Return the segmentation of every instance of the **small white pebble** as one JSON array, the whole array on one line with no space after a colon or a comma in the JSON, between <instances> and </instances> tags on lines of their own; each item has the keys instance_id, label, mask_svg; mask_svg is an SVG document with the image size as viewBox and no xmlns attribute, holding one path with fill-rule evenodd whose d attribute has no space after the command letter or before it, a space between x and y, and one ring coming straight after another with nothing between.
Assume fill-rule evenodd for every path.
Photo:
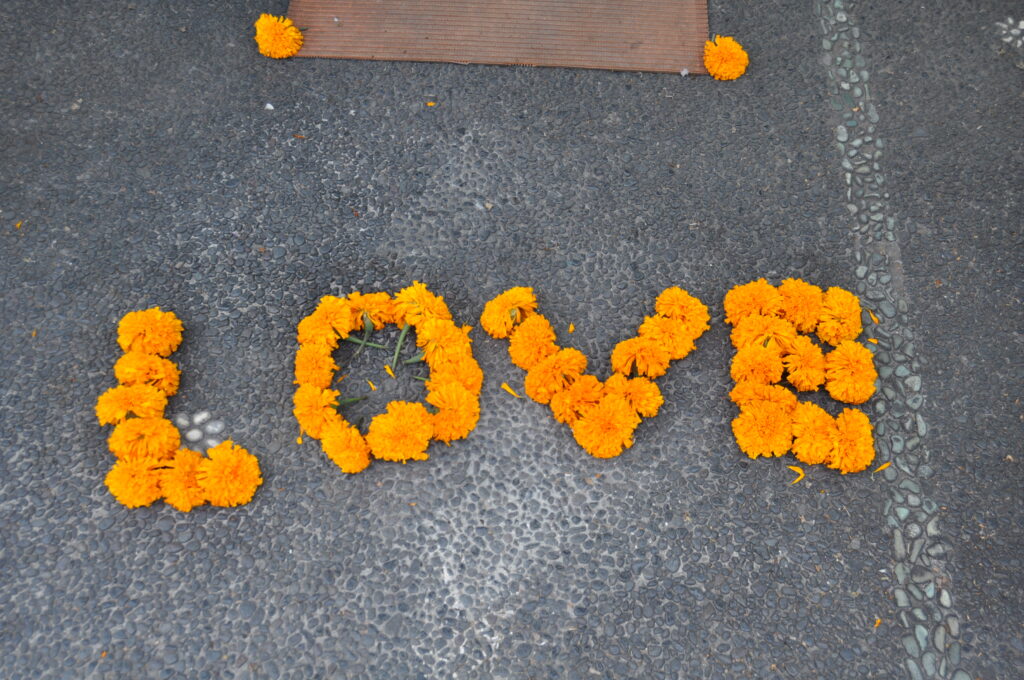
<instances>
[{"instance_id":1,"label":"small white pebble","mask_svg":"<svg viewBox=\"0 0 1024 680\"><path fill-rule=\"evenodd\" d=\"M208 421L211 417L211 413L208 411L201 411L194 414L193 419L193 423L196 425L200 425Z\"/></svg>"},{"instance_id":2,"label":"small white pebble","mask_svg":"<svg viewBox=\"0 0 1024 680\"><path fill-rule=\"evenodd\" d=\"M178 428L187 428L190 424L189 418L186 414L180 413L173 416L173 421Z\"/></svg>"},{"instance_id":3,"label":"small white pebble","mask_svg":"<svg viewBox=\"0 0 1024 680\"><path fill-rule=\"evenodd\" d=\"M270 103L266 103L265 106L265 110L269 110L270 111L274 110L274 106Z\"/></svg>"},{"instance_id":4,"label":"small white pebble","mask_svg":"<svg viewBox=\"0 0 1024 680\"><path fill-rule=\"evenodd\" d=\"M185 437L187 441L194 442L198 442L203 438L203 434L201 430L197 429L191 429L186 432Z\"/></svg>"},{"instance_id":5,"label":"small white pebble","mask_svg":"<svg viewBox=\"0 0 1024 680\"><path fill-rule=\"evenodd\" d=\"M219 434L224 431L225 427L224 422L219 420L212 420L205 424L204 429L207 434Z\"/></svg>"},{"instance_id":6,"label":"small white pebble","mask_svg":"<svg viewBox=\"0 0 1024 680\"><path fill-rule=\"evenodd\" d=\"M213 448L221 444L223 440L215 437L206 438L205 445L208 448Z\"/></svg>"},{"instance_id":7,"label":"small white pebble","mask_svg":"<svg viewBox=\"0 0 1024 680\"><path fill-rule=\"evenodd\" d=\"M688 69L683 69L680 71L680 75L684 77L688 76L689 72Z\"/></svg>"}]
</instances>

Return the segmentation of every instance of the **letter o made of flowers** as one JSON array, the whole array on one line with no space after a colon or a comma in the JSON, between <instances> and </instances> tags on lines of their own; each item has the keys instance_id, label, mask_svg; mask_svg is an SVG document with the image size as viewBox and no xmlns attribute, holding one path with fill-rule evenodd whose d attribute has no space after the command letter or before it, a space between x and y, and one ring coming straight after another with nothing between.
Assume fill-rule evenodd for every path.
<instances>
[{"instance_id":1,"label":"letter o made of flowers","mask_svg":"<svg viewBox=\"0 0 1024 680\"><path fill-rule=\"evenodd\" d=\"M297 328L298 349L295 356L295 381L297 388L293 397L293 412L303 433L319 441L325 453L343 472L353 474L365 470L373 458L404 463L413 460L427 460L430 441L449 442L467 437L480 419L479 396L483 381L483 374L471 351L470 326L456 326L443 298L429 291L423 283L415 282L392 296L386 292L364 293L355 292L345 297L324 296L311 314L300 321ZM391 401L384 412L374 417L365 434L344 419L338 410L340 392L330 388L339 367L332 358L334 350L355 331L381 330L386 324L395 324L405 332L412 330L431 375L425 384L427 390L426 403Z\"/></svg>"}]
</instances>

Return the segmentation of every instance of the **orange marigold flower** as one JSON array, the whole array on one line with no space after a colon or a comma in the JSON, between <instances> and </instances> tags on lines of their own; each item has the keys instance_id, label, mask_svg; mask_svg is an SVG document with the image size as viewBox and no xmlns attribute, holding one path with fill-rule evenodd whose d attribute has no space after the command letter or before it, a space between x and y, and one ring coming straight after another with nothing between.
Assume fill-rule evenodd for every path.
<instances>
[{"instance_id":1,"label":"orange marigold flower","mask_svg":"<svg viewBox=\"0 0 1024 680\"><path fill-rule=\"evenodd\" d=\"M760 345L754 344L739 349L732 359L730 373L735 382L748 381L765 384L773 384L781 381L783 370L783 362L777 351Z\"/></svg>"},{"instance_id":2,"label":"orange marigold flower","mask_svg":"<svg viewBox=\"0 0 1024 680\"><path fill-rule=\"evenodd\" d=\"M188 512L194 507L202 505L206 502L204 491L198 484L197 475L200 463L203 459L202 455L195 451L187 449L181 449L176 452L171 460L165 463L166 467L160 471L160 485L165 502L181 512Z\"/></svg>"},{"instance_id":3,"label":"orange marigold flower","mask_svg":"<svg viewBox=\"0 0 1024 680\"><path fill-rule=\"evenodd\" d=\"M302 319L297 326L297 340L300 345L308 345L325 347L332 351L338 347L339 336L332 323L330 318L321 313L315 311L308 316Z\"/></svg>"},{"instance_id":4,"label":"orange marigold flower","mask_svg":"<svg viewBox=\"0 0 1024 680\"><path fill-rule=\"evenodd\" d=\"M300 345L295 355L295 384L312 386L321 389L326 389L331 385L335 372L339 367L333 359L331 347L327 345Z\"/></svg>"},{"instance_id":5,"label":"orange marigold flower","mask_svg":"<svg viewBox=\"0 0 1024 680\"><path fill-rule=\"evenodd\" d=\"M353 426L342 421L327 423L322 432L322 447L327 457L339 467L344 473L351 474L359 473L368 467L370 463L370 448L362 434Z\"/></svg>"},{"instance_id":6,"label":"orange marigold flower","mask_svg":"<svg viewBox=\"0 0 1024 680\"><path fill-rule=\"evenodd\" d=\"M735 325L748 316L756 314L771 317L779 316L782 311L782 297L776 288L767 282L763 277L755 281L745 284L736 286L726 293L723 304L725 309L725 319L728 324Z\"/></svg>"},{"instance_id":7,"label":"orange marigold flower","mask_svg":"<svg viewBox=\"0 0 1024 680\"><path fill-rule=\"evenodd\" d=\"M788 373L788 381L800 391L815 391L825 382L825 357L823 351L807 336L801 335L796 337L790 345L787 353L782 360Z\"/></svg>"},{"instance_id":8,"label":"orange marigold flower","mask_svg":"<svg viewBox=\"0 0 1024 680\"><path fill-rule=\"evenodd\" d=\"M257 458L242 447L236 445L229 439L207 451L207 457L200 461L196 475L196 480L205 497L212 505L220 507L232 507L248 503L263 480Z\"/></svg>"},{"instance_id":9,"label":"orange marigold flower","mask_svg":"<svg viewBox=\"0 0 1024 680\"><path fill-rule=\"evenodd\" d=\"M731 339L734 346L738 349L752 345L759 345L771 348L781 354L787 351L796 337L796 330L790 322L780 318L772 317L755 313L742 318L731 331Z\"/></svg>"},{"instance_id":10,"label":"orange marigold flower","mask_svg":"<svg viewBox=\"0 0 1024 680\"><path fill-rule=\"evenodd\" d=\"M397 322L399 315L395 302L387 292L378 292L365 294L354 292L347 296L347 301L352 310L352 329L361 330L365 325L364 318L369 317L375 330L381 330L386 324Z\"/></svg>"},{"instance_id":11,"label":"orange marigold flower","mask_svg":"<svg viewBox=\"0 0 1024 680\"><path fill-rule=\"evenodd\" d=\"M431 415L421 403L393 401L388 404L386 413L377 415L372 419L366 439L375 458L403 463L409 460L426 460L430 457L426 452L433 434L433 419Z\"/></svg>"},{"instance_id":12,"label":"orange marigold flower","mask_svg":"<svg viewBox=\"0 0 1024 680\"><path fill-rule=\"evenodd\" d=\"M312 385L300 385L296 390L293 396L293 413L297 420L301 429L315 439L320 439L323 428L330 422L338 422L342 419L336 409L339 392L335 390L321 389Z\"/></svg>"},{"instance_id":13,"label":"orange marigold flower","mask_svg":"<svg viewBox=\"0 0 1024 680\"><path fill-rule=\"evenodd\" d=\"M314 313L317 317L331 326L340 338L346 338L356 326L357 319L359 323L358 327L362 328L362 317L353 307L349 300L330 295L322 297Z\"/></svg>"},{"instance_id":14,"label":"orange marigold flower","mask_svg":"<svg viewBox=\"0 0 1024 680\"><path fill-rule=\"evenodd\" d=\"M524 383L525 391L533 400L543 404L549 403L553 395L565 389L586 370L587 358L580 351L573 348L562 349L533 366L527 373Z\"/></svg>"},{"instance_id":15,"label":"orange marigold flower","mask_svg":"<svg viewBox=\"0 0 1024 680\"><path fill-rule=\"evenodd\" d=\"M683 320L657 315L653 317L645 317L644 321L639 328L638 335L642 337L649 337L666 348L669 353L670 360L682 359L695 349L694 336L690 327Z\"/></svg>"},{"instance_id":16,"label":"orange marigold flower","mask_svg":"<svg viewBox=\"0 0 1024 680\"><path fill-rule=\"evenodd\" d=\"M416 345L422 349L428 365L432 365L436 363L445 363L462 356L468 355L471 351L469 333L472 327L466 326L459 328L450 319L426 318L416 327Z\"/></svg>"},{"instance_id":17,"label":"orange marigold flower","mask_svg":"<svg viewBox=\"0 0 1024 680\"><path fill-rule=\"evenodd\" d=\"M633 445L632 435L641 420L627 400L620 395L610 394L603 397L599 403L588 410L583 417L579 418L572 427L574 437L578 444L593 456L600 458L610 458L620 455L624 449Z\"/></svg>"},{"instance_id":18,"label":"orange marigold flower","mask_svg":"<svg viewBox=\"0 0 1024 680\"><path fill-rule=\"evenodd\" d=\"M452 382L458 383L475 395L479 395L482 387L484 377L479 365L473 357L468 355L453 358L430 365L430 377L426 384L427 390L432 390L437 386Z\"/></svg>"},{"instance_id":19,"label":"orange marigold flower","mask_svg":"<svg viewBox=\"0 0 1024 680\"><path fill-rule=\"evenodd\" d=\"M424 320L429 318L448 319L452 318L449 310L442 297L436 295L428 290L424 284L414 280L414 283L397 293L394 298L397 312L396 322L400 324L402 321L413 325L417 325Z\"/></svg>"},{"instance_id":20,"label":"orange marigold flower","mask_svg":"<svg viewBox=\"0 0 1024 680\"><path fill-rule=\"evenodd\" d=\"M655 309L658 314L682 321L689 329L691 338L695 340L701 336L709 328L710 316L708 309L699 299L679 287L671 287L664 290L657 298L655 302Z\"/></svg>"},{"instance_id":21,"label":"orange marigold flower","mask_svg":"<svg viewBox=\"0 0 1024 680\"><path fill-rule=\"evenodd\" d=\"M162 417L167 403L167 398L165 394L152 385L138 384L140 385L120 386L109 389L98 398L95 410L100 425L113 424L118 424L127 418L129 414L144 418Z\"/></svg>"},{"instance_id":22,"label":"orange marigold flower","mask_svg":"<svg viewBox=\"0 0 1024 680\"><path fill-rule=\"evenodd\" d=\"M863 345L853 341L842 341L835 349L825 356L826 388L833 398L847 403L858 404L866 401L875 393L875 382L878 376L871 351Z\"/></svg>"},{"instance_id":23,"label":"orange marigold flower","mask_svg":"<svg viewBox=\"0 0 1024 680\"><path fill-rule=\"evenodd\" d=\"M182 341L183 324L173 312L163 312L158 306L147 310L129 312L121 319L118 326L118 343L124 352L136 351L163 356L167 356L176 350Z\"/></svg>"},{"instance_id":24,"label":"orange marigold flower","mask_svg":"<svg viewBox=\"0 0 1024 680\"><path fill-rule=\"evenodd\" d=\"M655 417L665 401L656 383L644 377L628 378L619 373L613 373L604 384L604 393L622 395L636 412L643 417Z\"/></svg>"},{"instance_id":25,"label":"orange marigold flower","mask_svg":"<svg viewBox=\"0 0 1024 680\"><path fill-rule=\"evenodd\" d=\"M809 402L801 402L796 407L793 414L793 433L794 437L792 449L797 459L806 464L831 464L838 434L835 419L819 406Z\"/></svg>"},{"instance_id":26,"label":"orange marigold flower","mask_svg":"<svg viewBox=\"0 0 1024 680\"><path fill-rule=\"evenodd\" d=\"M173 396L178 390L180 378L180 371L174 363L165 358L152 354L136 351L129 351L121 356L114 365L114 374L119 383L123 385L130 385L143 384L153 386L168 396Z\"/></svg>"},{"instance_id":27,"label":"orange marigold flower","mask_svg":"<svg viewBox=\"0 0 1024 680\"><path fill-rule=\"evenodd\" d=\"M303 43L303 36L299 28L294 25L291 19L262 13L254 25L256 30L255 37L261 55L277 59L286 58L296 55Z\"/></svg>"},{"instance_id":28,"label":"orange marigold flower","mask_svg":"<svg viewBox=\"0 0 1024 680\"><path fill-rule=\"evenodd\" d=\"M791 411L784 406L770 401L754 401L743 406L739 416L732 421L732 429L739 448L752 459L762 456L782 456L789 451L792 441L792 420Z\"/></svg>"},{"instance_id":29,"label":"orange marigold flower","mask_svg":"<svg viewBox=\"0 0 1024 680\"><path fill-rule=\"evenodd\" d=\"M558 351L559 347L555 344L556 334L549 321L543 315L537 314L525 319L512 331L508 349L512 363L518 367L528 371L539 362Z\"/></svg>"},{"instance_id":30,"label":"orange marigold flower","mask_svg":"<svg viewBox=\"0 0 1024 680\"><path fill-rule=\"evenodd\" d=\"M852 293L839 287L831 287L826 292L823 299L821 312L816 331L820 339L829 344L836 346L845 340L854 340L862 333L861 306L858 297Z\"/></svg>"},{"instance_id":31,"label":"orange marigold flower","mask_svg":"<svg viewBox=\"0 0 1024 680\"><path fill-rule=\"evenodd\" d=\"M716 35L713 41L709 40L705 44L703 60L709 74L717 80L733 80L743 75L749 63L749 57L740 44L732 37Z\"/></svg>"},{"instance_id":32,"label":"orange marigold flower","mask_svg":"<svg viewBox=\"0 0 1024 680\"><path fill-rule=\"evenodd\" d=\"M501 339L509 336L515 326L531 316L536 312L537 302L532 287L514 287L500 294L486 303L481 318L481 325L485 331L493 337Z\"/></svg>"},{"instance_id":33,"label":"orange marigold flower","mask_svg":"<svg viewBox=\"0 0 1024 680\"><path fill-rule=\"evenodd\" d=\"M586 374L576 379L568 388L554 394L550 401L550 407L557 422L573 425L579 417L599 402L603 395L603 384L594 376Z\"/></svg>"},{"instance_id":34,"label":"orange marigold flower","mask_svg":"<svg viewBox=\"0 0 1024 680\"><path fill-rule=\"evenodd\" d=\"M788 278L784 280L778 288L778 291L782 297L782 316L792 323L799 332L813 332L817 326L821 311L823 300L823 291L819 287L799 279Z\"/></svg>"},{"instance_id":35,"label":"orange marigold flower","mask_svg":"<svg viewBox=\"0 0 1024 680\"><path fill-rule=\"evenodd\" d=\"M780 385L771 385L749 381L741 381L730 392L730 399L736 404L741 407L757 401L767 401L778 404L790 412L796 407L798 399L794 393Z\"/></svg>"},{"instance_id":36,"label":"orange marigold flower","mask_svg":"<svg viewBox=\"0 0 1024 680\"><path fill-rule=\"evenodd\" d=\"M829 467L840 470L842 474L853 473L865 470L872 462L875 456L872 427L868 416L858 409L845 409L836 419L836 423L838 432L833 460L829 463Z\"/></svg>"},{"instance_id":37,"label":"orange marigold flower","mask_svg":"<svg viewBox=\"0 0 1024 680\"><path fill-rule=\"evenodd\" d=\"M672 358L669 349L650 337L639 336L619 342L612 351L611 362L613 371L628 376L635 367L638 374L652 378L656 378L665 374Z\"/></svg>"},{"instance_id":38,"label":"orange marigold flower","mask_svg":"<svg viewBox=\"0 0 1024 680\"><path fill-rule=\"evenodd\" d=\"M160 475L157 468L162 464L154 458L120 458L105 477L105 484L117 501L129 508L148 506L161 497Z\"/></svg>"},{"instance_id":39,"label":"orange marigold flower","mask_svg":"<svg viewBox=\"0 0 1024 680\"><path fill-rule=\"evenodd\" d=\"M448 442L466 437L476 426L480 416L479 400L476 395L458 383L449 383L432 388L427 396L426 401L438 409L438 413L433 414L433 437L439 441Z\"/></svg>"},{"instance_id":40,"label":"orange marigold flower","mask_svg":"<svg viewBox=\"0 0 1024 680\"><path fill-rule=\"evenodd\" d=\"M117 425L108 440L109 449L119 458L151 458L157 460L165 460L173 457L180 444L180 432L169 420L157 417L150 418L129 418Z\"/></svg>"}]
</instances>

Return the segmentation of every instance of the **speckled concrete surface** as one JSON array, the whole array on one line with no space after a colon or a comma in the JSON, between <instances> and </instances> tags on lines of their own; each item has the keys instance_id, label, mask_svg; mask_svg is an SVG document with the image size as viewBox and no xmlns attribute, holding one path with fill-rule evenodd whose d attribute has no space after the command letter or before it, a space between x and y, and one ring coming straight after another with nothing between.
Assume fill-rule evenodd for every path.
<instances>
[{"instance_id":1,"label":"speckled concrete surface","mask_svg":"<svg viewBox=\"0 0 1024 680\"><path fill-rule=\"evenodd\" d=\"M845 119L833 105L835 45L822 46L821 2L789 7L713 2L710 25L746 44L754 66L740 81L564 70L261 59L251 41L251 23L260 11L284 11L284 5L118 2L73 9L13 1L1 7L3 164L0 168L0 437L0 668L10 678L771 678L1014 677L1024 665L1019 573L1021 564L1020 345L1020 53L999 38L1010 3L928 11L907 3L837 3L854 28L871 84L887 194L881 211L899 248L872 273L895 307L896 332L914 335L930 474L912 473L941 521L941 582L957 624L937 654L957 643L958 663L925 668L914 622L902 620L892 518L895 478L812 469L796 487L783 461L749 461L736 450L729 428L728 333L720 318L724 291L757 276L790 276L857 289L865 242L848 197L836 129ZM661 415L640 425L635 447L610 462L587 457L541 405L511 398L498 385L522 383L501 342L474 331L474 351L486 373L480 425L467 441L432 449L431 461L403 466L378 462L357 477L342 476L311 441L298 446L290 402L295 325L324 293L397 289L416 278L447 298L458 321L474 324L487 299L512 284L534 285L551 322L605 374L613 344L632 333L659 289L680 284L708 303L716 320L697 350L658 381L668 401ZM151 305L173 309L185 322L182 386L168 413L210 412L232 438L259 456L266 482L248 507L181 514L164 505L128 512L101 485L111 458L91 411L96 395L112 383L115 324L124 312ZM417 395L409 380L387 386L350 412L365 418L396 395ZM349 366L354 374L380 378L367 352ZM879 276L902 271L898 289Z\"/></svg>"}]
</instances>

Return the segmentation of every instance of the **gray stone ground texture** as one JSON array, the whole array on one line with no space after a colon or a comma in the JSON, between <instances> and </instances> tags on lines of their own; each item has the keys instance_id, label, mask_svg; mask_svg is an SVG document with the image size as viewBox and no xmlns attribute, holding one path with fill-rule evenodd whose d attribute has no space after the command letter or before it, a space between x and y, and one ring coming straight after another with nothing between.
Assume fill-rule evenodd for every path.
<instances>
[{"instance_id":1,"label":"gray stone ground texture","mask_svg":"<svg viewBox=\"0 0 1024 680\"><path fill-rule=\"evenodd\" d=\"M996 24L1016 15L1010 2L983 2L964 9L905 2L712 3L711 27L739 38L753 55L751 71L734 84L664 75L448 65L262 59L251 42L251 23L261 11L284 12L284 4L119 1L74 7L17 1L0 6L1 37L0 298L0 676L7 678L984 678L1018 678L1024 668L1021 410L1021 51L1001 40ZM290 404L295 325L324 293L399 289L416 278L446 297L458 321L475 324L485 301L510 285L535 285L545 313L603 376L613 344L632 333L663 286L680 284L710 304L714 327L659 383L668 400L660 416L641 425L633 448L610 462L587 457L541 405L509 397L498 385L522 383L501 342L474 331L474 349L486 373L480 425L467 441L433 448L425 464L375 464L364 474L344 477L311 441L298 446ZM786 460L750 461L736 449L729 428L728 328L721 321L721 297L735 283L791 276L856 290L879 312L880 395L869 404L888 471L843 477L816 467L795 487ZM113 384L116 322L125 312L154 305L174 310L185 322L182 388L168 414L210 412L227 436L258 454L266 481L251 504L235 510L123 509L101 485L112 459L92 412L95 396ZM338 355L383 388L347 414L368 418L392 398L419 398L416 383L384 379L372 355Z\"/></svg>"}]
</instances>

